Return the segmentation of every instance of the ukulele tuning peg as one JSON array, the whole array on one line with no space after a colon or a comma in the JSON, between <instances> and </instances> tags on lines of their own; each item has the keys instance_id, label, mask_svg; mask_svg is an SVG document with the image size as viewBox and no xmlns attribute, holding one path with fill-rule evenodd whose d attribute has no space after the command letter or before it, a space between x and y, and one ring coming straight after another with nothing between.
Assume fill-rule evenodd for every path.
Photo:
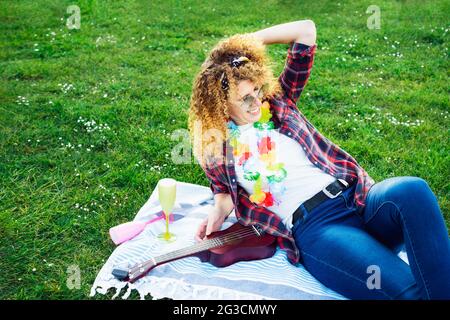
<instances>
[{"instance_id":1,"label":"ukulele tuning peg","mask_svg":"<svg viewBox=\"0 0 450 320\"><path fill-rule=\"evenodd\" d=\"M121 281L123 281L127 279L129 275L127 270L117 269L113 269L112 274L115 278Z\"/></svg>"}]
</instances>

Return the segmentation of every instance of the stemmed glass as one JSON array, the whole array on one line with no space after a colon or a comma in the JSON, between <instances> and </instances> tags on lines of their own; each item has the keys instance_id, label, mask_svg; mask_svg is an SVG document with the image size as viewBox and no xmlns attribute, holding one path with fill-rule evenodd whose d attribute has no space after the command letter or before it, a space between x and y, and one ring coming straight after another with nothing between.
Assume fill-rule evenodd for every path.
<instances>
[{"instance_id":1,"label":"stemmed glass","mask_svg":"<svg viewBox=\"0 0 450 320\"><path fill-rule=\"evenodd\" d=\"M159 201L161 205L163 211L165 215L166 225L166 231L157 236L159 239L166 242L174 242L176 239L176 235L169 232L169 219L173 209L176 197L176 179L167 178L159 180L158 185L158 191Z\"/></svg>"}]
</instances>

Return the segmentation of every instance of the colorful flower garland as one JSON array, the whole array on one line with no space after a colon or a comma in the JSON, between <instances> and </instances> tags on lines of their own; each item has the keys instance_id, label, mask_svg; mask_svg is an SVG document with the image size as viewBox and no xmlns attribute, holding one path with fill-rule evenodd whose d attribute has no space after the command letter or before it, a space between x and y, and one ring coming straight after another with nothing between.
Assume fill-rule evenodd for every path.
<instances>
[{"instance_id":1,"label":"colorful flower garland","mask_svg":"<svg viewBox=\"0 0 450 320\"><path fill-rule=\"evenodd\" d=\"M287 172L284 167L284 163L276 163L276 146L269 135L274 129L274 124L271 120L270 104L266 100L261 107L261 116L259 121L252 124L257 130L257 141L258 155L253 155L248 144L238 141L241 133L237 125L232 121L228 121L228 127L230 134L230 144L233 148L233 155L238 158L237 165L242 167L244 174L244 179L251 181L255 181L252 194L250 196L250 200L256 204L269 207L275 204L278 205L281 203L280 197L285 191L284 181L287 175ZM262 162L265 166L266 171L271 173L268 175L264 175L260 172L252 169L261 164ZM263 191L263 183L264 177L267 183L267 187Z\"/></svg>"}]
</instances>

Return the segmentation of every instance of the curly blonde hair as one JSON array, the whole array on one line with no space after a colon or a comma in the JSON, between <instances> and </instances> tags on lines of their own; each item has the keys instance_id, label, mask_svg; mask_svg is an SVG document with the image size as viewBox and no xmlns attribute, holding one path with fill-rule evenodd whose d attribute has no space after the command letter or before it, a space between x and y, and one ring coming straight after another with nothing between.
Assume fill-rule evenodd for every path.
<instances>
[{"instance_id":1,"label":"curly blonde hair","mask_svg":"<svg viewBox=\"0 0 450 320\"><path fill-rule=\"evenodd\" d=\"M222 147L224 139L227 139L227 127L229 103L228 99L230 90L236 92L239 81L248 80L257 86L267 85L262 101L272 98L281 93L281 86L273 74L271 62L266 54L266 47L260 39L250 34L237 34L219 41L210 52L203 64L193 83L193 89L190 101L189 118L189 129L194 155L202 167L206 166L210 161L218 161L217 156L223 157ZM241 66L233 67L229 62L235 57L246 56L250 61ZM222 89L221 79L225 74L230 89L226 90ZM210 142L210 134L215 140Z\"/></svg>"}]
</instances>

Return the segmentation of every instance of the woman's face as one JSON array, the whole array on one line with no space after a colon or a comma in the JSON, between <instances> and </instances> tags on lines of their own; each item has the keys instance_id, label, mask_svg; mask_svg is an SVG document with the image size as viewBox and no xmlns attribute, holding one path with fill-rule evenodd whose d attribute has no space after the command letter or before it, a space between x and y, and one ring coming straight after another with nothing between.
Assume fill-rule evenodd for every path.
<instances>
[{"instance_id":1,"label":"woman's face","mask_svg":"<svg viewBox=\"0 0 450 320\"><path fill-rule=\"evenodd\" d=\"M243 80L238 83L237 92L230 89L229 104L229 108L228 112L233 121L238 125L242 125L255 122L259 120L261 116L261 106L262 104L260 100L257 96L257 93L260 88L255 86L251 81L247 80ZM242 106L243 102L247 95L250 95L254 97L253 103L246 108Z\"/></svg>"}]
</instances>

